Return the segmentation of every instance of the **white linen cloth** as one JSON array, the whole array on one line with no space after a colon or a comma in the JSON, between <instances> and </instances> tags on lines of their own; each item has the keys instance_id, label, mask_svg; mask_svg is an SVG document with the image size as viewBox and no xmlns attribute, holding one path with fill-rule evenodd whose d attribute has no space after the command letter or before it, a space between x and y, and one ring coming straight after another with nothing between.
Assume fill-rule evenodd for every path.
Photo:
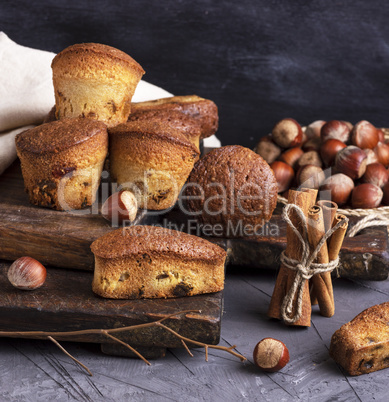
<instances>
[{"instance_id":1,"label":"white linen cloth","mask_svg":"<svg viewBox=\"0 0 389 402\"><path fill-rule=\"evenodd\" d=\"M19 45L10 39L4 32L0 32L0 174L16 159L15 139L16 134L41 123L46 115L55 103L51 64L53 58L55 54L51 52L34 49ZM137 87L132 101L138 102L173 96L168 91L142 80ZM208 140L207 147L220 146L220 142L215 138Z\"/></svg>"}]
</instances>

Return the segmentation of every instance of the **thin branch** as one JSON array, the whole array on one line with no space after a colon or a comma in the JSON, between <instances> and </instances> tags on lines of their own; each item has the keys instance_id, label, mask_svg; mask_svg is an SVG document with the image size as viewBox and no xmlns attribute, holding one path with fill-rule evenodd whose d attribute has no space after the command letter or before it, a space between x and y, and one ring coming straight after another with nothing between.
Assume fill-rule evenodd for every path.
<instances>
[{"instance_id":1,"label":"thin branch","mask_svg":"<svg viewBox=\"0 0 389 402\"><path fill-rule=\"evenodd\" d=\"M77 359L70 354L63 346L59 344L60 343L53 338L54 337L48 336L49 341L50 340L61 349L62 353L63 352L74 361L83 368L87 371L90 376L93 376L92 372L82 363Z\"/></svg>"},{"instance_id":2,"label":"thin branch","mask_svg":"<svg viewBox=\"0 0 389 402\"><path fill-rule=\"evenodd\" d=\"M188 353L192 358L193 356L193 355L190 351L187 345L183 339L181 339L181 342Z\"/></svg>"},{"instance_id":3,"label":"thin branch","mask_svg":"<svg viewBox=\"0 0 389 402\"><path fill-rule=\"evenodd\" d=\"M248 360L245 357L234 351L235 345L228 347L208 344L190 339L181 335L172 329L163 324L163 321L183 314L192 313L201 313L201 310L187 310L176 313L170 314L152 322L124 327L107 329L95 329L61 332L29 331L0 331L0 337L12 337L42 339L48 339L55 343L63 352L88 372L88 374L92 376L92 374L88 368L76 359L61 346L55 338L55 337L60 338L84 335L103 335L124 346L130 350L146 363L146 364L151 365L149 361L143 357L140 353L127 343L110 334L152 327L160 327L171 333L182 341L181 342L191 357L193 356L186 343L190 343L205 348L206 361L208 361L208 349L211 348L225 351L237 357L242 361Z\"/></svg>"},{"instance_id":4,"label":"thin branch","mask_svg":"<svg viewBox=\"0 0 389 402\"><path fill-rule=\"evenodd\" d=\"M99 329L88 329L86 330L68 331L64 332L36 331L0 331L0 337L28 338L33 336L35 340L36 339L45 339L49 336L58 337L69 337L81 335L92 335L101 334L103 330ZM124 327L105 329L110 334L118 332L128 331L129 330L140 329L152 326L156 324L177 316L190 313L201 313L201 310L185 310L180 312L170 314L158 320L151 322L142 324L138 324Z\"/></svg>"},{"instance_id":5,"label":"thin branch","mask_svg":"<svg viewBox=\"0 0 389 402\"><path fill-rule=\"evenodd\" d=\"M130 350L146 363L146 364L151 365L151 363L141 355L141 354L128 344L115 337L114 337L107 332L108 331L103 330L103 333L108 337L112 339L121 344Z\"/></svg>"},{"instance_id":6,"label":"thin branch","mask_svg":"<svg viewBox=\"0 0 389 402\"><path fill-rule=\"evenodd\" d=\"M245 357L234 351L231 349L235 348L235 345L231 347L228 347L216 345L209 345L198 341L192 340L183 336L179 334L175 331L170 328L159 322L155 322L156 325L161 327L178 337L180 339L185 341L186 342L194 344L198 346L204 347L206 350L206 360L207 358L207 349L210 348L222 350L226 351L231 354L237 357L242 361L248 360Z\"/></svg>"}]
</instances>

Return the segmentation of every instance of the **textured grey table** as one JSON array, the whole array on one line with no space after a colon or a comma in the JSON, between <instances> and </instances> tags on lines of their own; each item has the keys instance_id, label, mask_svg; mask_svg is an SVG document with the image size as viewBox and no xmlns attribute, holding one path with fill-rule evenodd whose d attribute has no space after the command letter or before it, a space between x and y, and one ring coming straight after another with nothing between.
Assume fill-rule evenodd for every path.
<instances>
[{"instance_id":1,"label":"textured grey table","mask_svg":"<svg viewBox=\"0 0 389 402\"><path fill-rule=\"evenodd\" d=\"M205 353L203 349L192 349L194 357L190 357L183 349L169 350L165 358L152 361L152 365L148 366L140 360L107 356L101 353L98 345L75 343L63 343L69 352L90 368L94 375L89 377L54 345L48 341L0 339L0 401L126 401L131 400L172 401L289 401L294 400L327 401L381 401L388 400L388 387L389 369L357 377L347 376L327 354L333 332L367 307L389 300L389 281L377 282L367 282L338 279L333 282L336 301L336 312L333 318L322 318L315 309L312 318L312 325L309 329L288 328L279 322L268 320L266 312L275 281L275 272L252 272L230 269L227 274L221 336L221 345L237 344L237 350L249 359L243 363L233 356L221 351L209 350L209 361L205 363ZM263 373L253 364L252 352L257 342L267 336L282 340L289 348L291 361L281 372L269 374Z\"/></svg>"}]
</instances>

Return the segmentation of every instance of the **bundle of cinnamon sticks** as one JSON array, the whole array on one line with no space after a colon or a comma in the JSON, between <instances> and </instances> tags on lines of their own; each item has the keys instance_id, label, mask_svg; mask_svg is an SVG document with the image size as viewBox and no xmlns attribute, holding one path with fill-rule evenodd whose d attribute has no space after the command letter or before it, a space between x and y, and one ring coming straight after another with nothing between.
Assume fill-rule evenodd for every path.
<instances>
[{"instance_id":1,"label":"bundle of cinnamon sticks","mask_svg":"<svg viewBox=\"0 0 389 402\"><path fill-rule=\"evenodd\" d=\"M301 237L305 232L306 240L311 253L314 249L315 266L325 267L329 264L336 262L348 225L347 217L337 213L337 205L330 201L316 201L317 195L317 190L309 189L289 190L288 203L296 205L299 209L300 215L291 209L288 216L291 224L287 226L287 245L284 253L285 259L296 262L296 269L291 269L290 265L283 263L280 268L268 311L268 317L286 320L283 310L286 298L291 296L291 289L296 287L296 281L301 281L300 297L292 292L291 308L289 312L291 318L287 320L288 325L305 326L310 326L312 305L318 303L321 314L326 317L331 317L335 311L334 299L331 275L330 271L323 272L315 274L308 280L306 275L299 273L299 263L303 257L303 248L301 244ZM328 239L320 246L319 244L324 236L330 235ZM301 212L306 217L304 222L301 218ZM296 234L296 229L301 235Z\"/></svg>"}]
</instances>

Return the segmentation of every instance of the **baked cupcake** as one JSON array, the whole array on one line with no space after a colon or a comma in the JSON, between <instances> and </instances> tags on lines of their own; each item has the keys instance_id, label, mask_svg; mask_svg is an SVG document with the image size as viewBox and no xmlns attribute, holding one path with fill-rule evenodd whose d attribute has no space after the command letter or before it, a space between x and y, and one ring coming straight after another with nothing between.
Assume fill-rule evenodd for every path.
<instances>
[{"instance_id":1,"label":"baked cupcake","mask_svg":"<svg viewBox=\"0 0 389 402\"><path fill-rule=\"evenodd\" d=\"M148 110L174 110L182 112L194 118L200 122L201 126L201 132L200 139L203 139L212 135L215 134L218 128L218 109L215 103L210 100L202 98L196 95L188 95L186 96L178 96L163 98L157 100L141 102L132 104L132 112L135 113Z\"/></svg>"},{"instance_id":2,"label":"baked cupcake","mask_svg":"<svg viewBox=\"0 0 389 402\"><path fill-rule=\"evenodd\" d=\"M143 68L127 54L110 46L93 43L83 43L68 47L55 56L52 62L53 80L56 105L56 119L71 117L88 117L105 122L110 127L125 122L130 114L131 100L137 86L144 72Z\"/></svg>"},{"instance_id":3,"label":"baked cupcake","mask_svg":"<svg viewBox=\"0 0 389 402\"><path fill-rule=\"evenodd\" d=\"M80 209L93 204L100 181L101 174L108 149L108 135L106 125L102 122L89 119L78 118L76 119L65 119L40 125L17 135L15 140L17 152L21 165L25 188L28 193L30 202L34 205L62 210Z\"/></svg>"},{"instance_id":4,"label":"baked cupcake","mask_svg":"<svg viewBox=\"0 0 389 402\"><path fill-rule=\"evenodd\" d=\"M136 121L145 120L152 122L162 123L171 127L176 130L180 131L187 136L187 137L199 150L199 141L201 133L201 124L198 120L188 115L176 110L164 109L152 109L131 113L130 115L128 121Z\"/></svg>"},{"instance_id":5,"label":"baked cupcake","mask_svg":"<svg viewBox=\"0 0 389 402\"><path fill-rule=\"evenodd\" d=\"M132 191L137 197L139 208L154 210L161 210L169 208L174 205L183 186L199 156L199 151L181 131L174 129L165 123L145 120L131 121L109 129L109 147L111 180L118 184L120 188Z\"/></svg>"},{"instance_id":6,"label":"baked cupcake","mask_svg":"<svg viewBox=\"0 0 389 402\"><path fill-rule=\"evenodd\" d=\"M207 225L207 231L214 236L237 237L246 237L258 234L261 228L271 217L277 202L277 183L273 172L268 164L257 154L251 150L241 146L235 145L214 149L199 160L190 175L184 194L187 205L188 211L196 217L202 225Z\"/></svg>"},{"instance_id":7,"label":"baked cupcake","mask_svg":"<svg viewBox=\"0 0 389 402\"><path fill-rule=\"evenodd\" d=\"M92 243L91 248L95 258L94 280L91 287L95 293L106 298L122 299L179 297L221 291L224 286L224 268L226 253L222 248L202 238L184 233L160 227L139 225L122 228L112 231L102 236Z\"/></svg>"}]
</instances>

